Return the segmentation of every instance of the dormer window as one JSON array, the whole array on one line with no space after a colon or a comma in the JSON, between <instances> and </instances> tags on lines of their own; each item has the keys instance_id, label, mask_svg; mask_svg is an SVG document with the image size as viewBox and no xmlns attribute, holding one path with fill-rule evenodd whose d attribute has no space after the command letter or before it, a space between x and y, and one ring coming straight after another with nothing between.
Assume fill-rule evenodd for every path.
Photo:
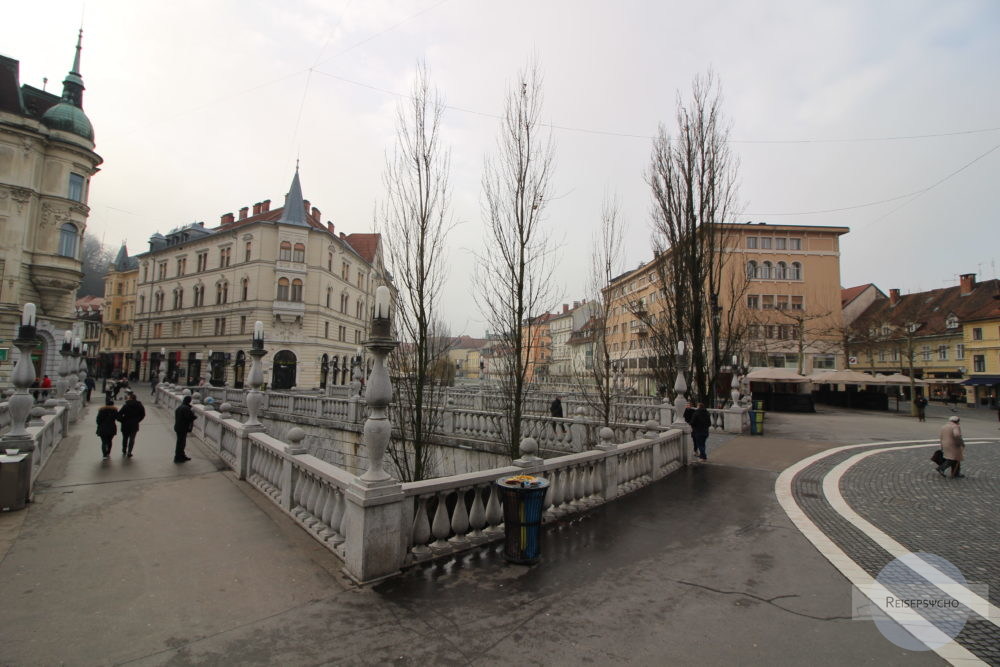
<instances>
[{"instance_id":1,"label":"dormer window","mask_svg":"<svg viewBox=\"0 0 1000 667\"><path fill-rule=\"evenodd\" d=\"M950 314L946 320L946 328L951 329L956 329L959 325L958 317L954 314Z\"/></svg>"}]
</instances>

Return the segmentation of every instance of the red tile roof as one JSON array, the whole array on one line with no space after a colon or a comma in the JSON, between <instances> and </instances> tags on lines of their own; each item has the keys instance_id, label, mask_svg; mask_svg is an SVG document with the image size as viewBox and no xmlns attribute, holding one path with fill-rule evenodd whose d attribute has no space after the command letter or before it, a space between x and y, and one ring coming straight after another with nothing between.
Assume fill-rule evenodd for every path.
<instances>
[{"instance_id":1,"label":"red tile roof","mask_svg":"<svg viewBox=\"0 0 1000 667\"><path fill-rule=\"evenodd\" d=\"M961 323L984 319L1000 318L1000 280L994 279L976 284L972 292L966 295L961 294L961 285L900 296L899 301L893 306L890 298L877 298L855 321L853 326L861 331L887 324L903 329L912 322L920 325L914 333L918 336L936 335L956 331L946 327L946 320L953 313Z\"/></svg>"},{"instance_id":2,"label":"red tile roof","mask_svg":"<svg viewBox=\"0 0 1000 667\"><path fill-rule=\"evenodd\" d=\"M374 263L376 253L380 239L380 235L376 233L355 233L344 236L344 239L356 252L370 264Z\"/></svg>"},{"instance_id":3,"label":"red tile roof","mask_svg":"<svg viewBox=\"0 0 1000 667\"><path fill-rule=\"evenodd\" d=\"M873 285L869 283L849 288L843 288L841 291L841 295L842 307L847 305L865 291L869 287Z\"/></svg>"}]
</instances>

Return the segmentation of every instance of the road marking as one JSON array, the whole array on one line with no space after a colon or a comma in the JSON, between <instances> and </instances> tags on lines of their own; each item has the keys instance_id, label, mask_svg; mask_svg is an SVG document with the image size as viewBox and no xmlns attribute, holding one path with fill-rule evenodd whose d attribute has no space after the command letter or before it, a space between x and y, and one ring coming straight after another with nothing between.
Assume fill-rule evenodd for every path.
<instances>
[{"instance_id":1,"label":"road marking","mask_svg":"<svg viewBox=\"0 0 1000 667\"><path fill-rule=\"evenodd\" d=\"M775 483L775 493L780 505L799 530L835 568L843 574L852 584L866 595L875 605L879 605L878 595L885 595L884 587L872 577L817 527L796 502L792 492L792 484L797 474L817 461L840 452L875 445L891 445L920 443L927 444L937 444L938 440L915 441L901 441L877 442L843 446L815 454L792 465L781 473ZM933 649L944 660L957 665L978 665L986 664L957 642L953 640ZM925 619L913 609L908 608L883 610L903 627L922 625L926 623Z\"/></svg>"}]
</instances>

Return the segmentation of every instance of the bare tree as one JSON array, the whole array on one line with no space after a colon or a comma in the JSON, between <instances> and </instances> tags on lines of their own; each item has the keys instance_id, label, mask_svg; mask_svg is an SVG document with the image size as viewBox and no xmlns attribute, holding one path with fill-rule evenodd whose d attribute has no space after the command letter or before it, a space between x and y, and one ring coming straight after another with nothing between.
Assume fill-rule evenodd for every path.
<instances>
[{"instance_id":1,"label":"bare tree","mask_svg":"<svg viewBox=\"0 0 1000 667\"><path fill-rule=\"evenodd\" d=\"M434 429L441 383L435 381L436 371L447 356L451 338L438 321L438 302L446 273L445 237L454 226L450 210L450 151L441 145L440 128L444 102L432 87L427 66L419 64L411 96L397 108L396 148L387 158L383 179L387 197L379 208L378 221L386 242L388 263L399 292L396 326L403 343L394 355L394 365L397 370L396 425L398 432L393 458L401 478L410 481L423 479L429 471L429 440Z\"/></svg>"},{"instance_id":2,"label":"bare tree","mask_svg":"<svg viewBox=\"0 0 1000 667\"><path fill-rule=\"evenodd\" d=\"M90 296L104 296L105 284L103 279L114 259L114 251L110 248L101 244L100 240L96 236L85 232L81 248L81 257L83 277L77 292L77 297Z\"/></svg>"},{"instance_id":3,"label":"bare tree","mask_svg":"<svg viewBox=\"0 0 1000 667\"><path fill-rule=\"evenodd\" d=\"M715 375L724 352L722 322L718 303L724 277L722 257L728 235L725 226L719 226L734 215L737 203L737 178L738 160L729 149L729 128L722 111L721 86L711 71L707 75L694 78L691 100L686 103L678 97L676 116L676 135L670 136L662 123L653 144L651 161L645 175L652 192L653 243L656 254L664 256L663 269L665 332L673 340L664 351L673 359L673 341L687 341L695 391L701 396L707 396L716 383Z\"/></svg>"},{"instance_id":4,"label":"bare tree","mask_svg":"<svg viewBox=\"0 0 1000 667\"><path fill-rule=\"evenodd\" d=\"M548 202L553 154L551 136L541 133L542 77L537 65L529 64L520 74L519 80L508 92L495 155L486 159L483 180L482 206L487 228L486 247L478 257L479 268L475 278L477 301L491 331L496 335L505 354L497 358L501 367L494 377L499 381L505 409L507 446L512 459L518 456L528 363L535 340L533 318L549 310L554 302L551 277L552 248L543 224L543 215Z\"/></svg>"},{"instance_id":5,"label":"bare tree","mask_svg":"<svg viewBox=\"0 0 1000 667\"><path fill-rule=\"evenodd\" d=\"M621 361L620 355L613 352L608 333L612 299L611 282L620 273L623 254L623 230L620 215L620 200L615 195L606 195L603 202L599 230L594 234L589 281L590 307L591 318L587 324L593 354L589 368L575 369L574 377L579 378L581 391L601 422L606 425L614 421L613 409L616 390L613 373L614 365Z\"/></svg>"}]
</instances>

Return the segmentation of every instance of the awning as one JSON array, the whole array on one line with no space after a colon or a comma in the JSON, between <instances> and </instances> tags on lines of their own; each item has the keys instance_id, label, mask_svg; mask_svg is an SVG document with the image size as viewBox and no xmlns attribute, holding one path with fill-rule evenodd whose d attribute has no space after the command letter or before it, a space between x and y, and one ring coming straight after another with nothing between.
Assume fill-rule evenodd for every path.
<instances>
[{"instance_id":1,"label":"awning","mask_svg":"<svg viewBox=\"0 0 1000 667\"><path fill-rule=\"evenodd\" d=\"M969 386L972 385L996 385L1000 384L1000 375L984 375L980 376L974 376L969 378L960 384Z\"/></svg>"},{"instance_id":2,"label":"awning","mask_svg":"<svg viewBox=\"0 0 1000 667\"><path fill-rule=\"evenodd\" d=\"M926 384L932 385L935 384L963 384L965 380L953 378L926 378L925 380Z\"/></svg>"},{"instance_id":3,"label":"awning","mask_svg":"<svg viewBox=\"0 0 1000 667\"><path fill-rule=\"evenodd\" d=\"M911 379L910 377L899 373L888 375L880 375L878 376L882 383L889 385L903 385L905 386L911 384ZM934 380L923 380L914 378L912 381L913 384L918 385L931 384L935 382ZM955 382L959 382L961 380L955 380Z\"/></svg>"},{"instance_id":4,"label":"awning","mask_svg":"<svg viewBox=\"0 0 1000 667\"><path fill-rule=\"evenodd\" d=\"M881 378L851 370L841 370L820 373L815 375L810 378L816 384L846 384L854 385L883 384L884 382Z\"/></svg>"},{"instance_id":5,"label":"awning","mask_svg":"<svg viewBox=\"0 0 1000 667\"><path fill-rule=\"evenodd\" d=\"M753 370L744 377L751 382L792 383L805 383L811 380L801 375L790 369L771 367L761 367Z\"/></svg>"}]
</instances>

